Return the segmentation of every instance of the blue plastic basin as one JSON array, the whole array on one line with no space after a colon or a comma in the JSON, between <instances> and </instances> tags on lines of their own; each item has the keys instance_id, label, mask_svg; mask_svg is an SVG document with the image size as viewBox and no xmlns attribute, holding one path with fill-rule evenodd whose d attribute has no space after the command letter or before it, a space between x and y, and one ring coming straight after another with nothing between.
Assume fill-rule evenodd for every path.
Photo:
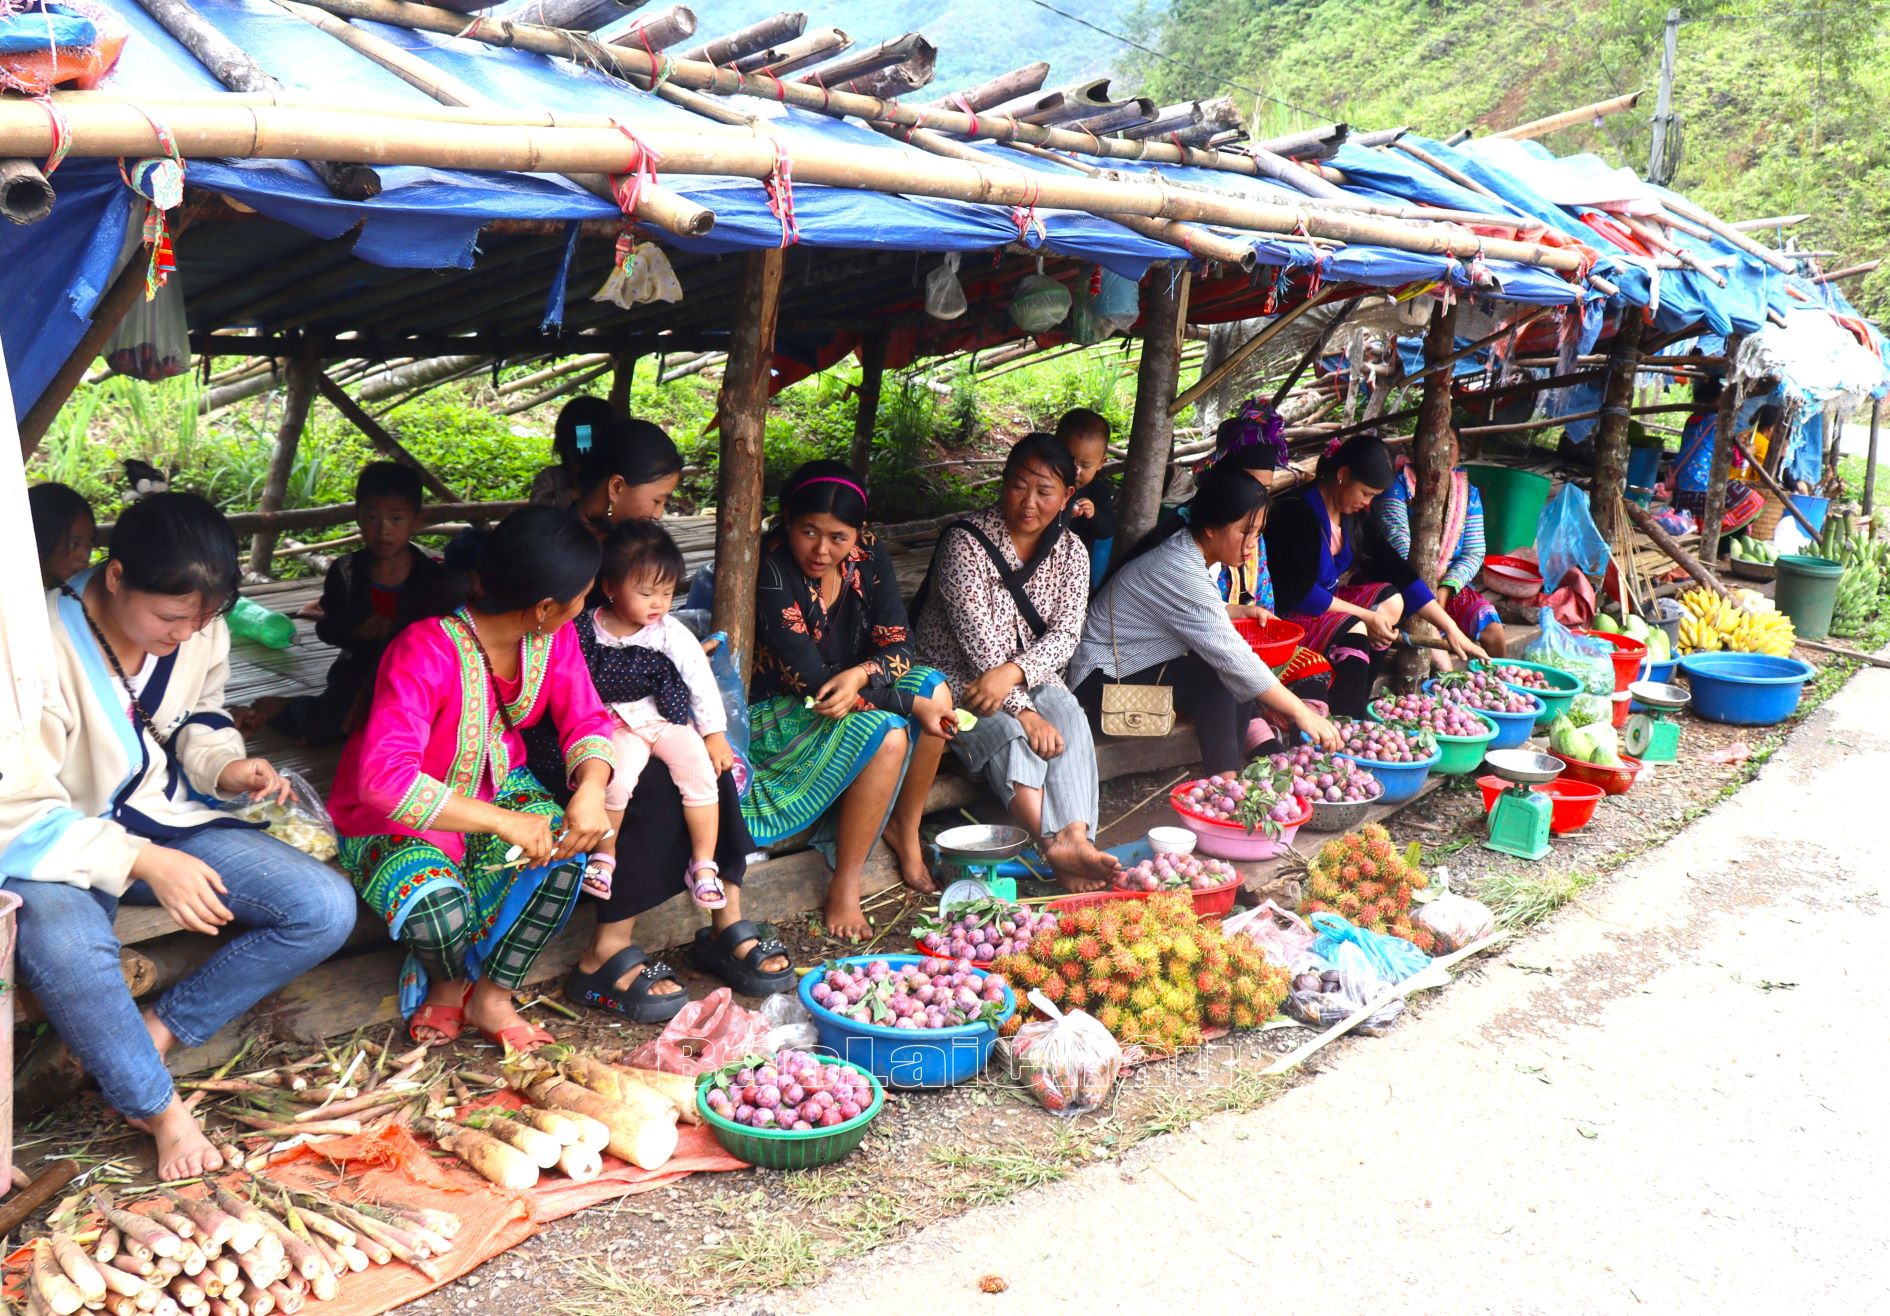
<instances>
[{"instance_id":1,"label":"blue plastic basin","mask_svg":"<svg viewBox=\"0 0 1890 1316\"><path fill-rule=\"evenodd\" d=\"M1531 710L1521 713L1511 713L1479 708L1477 712L1496 726L1496 734L1486 747L1486 751L1518 747L1528 740L1537 721L1543 714L1544 703L1535 693L1503 683L1506 690L1524 694L1533 702ZM1433 678L1422 685L1426 693L1436 693L1437 680Z\"/></svg>"},{"instance_id":2,"label":"blue plastic basin","mask_svg":"<svg viewBox=\"0 0 1890 1316\"><path fill-rule=\"evenodd\" d=\"M1812 666L1799 660L1768 655L1718 652L1689 655L1679 659L1679 669L1687 678L1692 694L1690 711L1708 720L1735 725L1773 725L1792 715L1799 703L1803 685L1814 673Z\"/></svg>"},{"instance_id":3,"label":"blue plastic basin","mask_svg":"<svg viewBox=\"0 0 1890 1316\"><path fill-rule=\"evenodd\" d=\"M1416 796L1423 788L1432 768L1441 762L1441 748L1428 758L1414 763L1387 763L1375 761L1352 753L1335 753L1334 757L1349 760L1370 771L1383 787L1383 793L1374 803L1382 805L1402 803Z\"/></svg>"},{"instance_id":4,"label":"blue plastic basin","mask_svg":"<svg viewBox=\"0 0 1890 1316\"><path fill-rule=\"evenodd\" d=\"M984 1067L998 1034L996 1028L982 1023L939 1029L901 1029L847 1020L815 1002L811 990L824 971L816 969L803 976L797 991L802 1003L813 1017L822 1048L868 1071L887 1086L903 1089L948 1087L975 1077ZM890 954L845 957L835 962L846 968L883 960L894 970L922 962L921 956ZM1007 984L999 1025L1014 1013L1018 1002ZM985 970L973 969L982 978Z\"/></svg>"}]
</instances>

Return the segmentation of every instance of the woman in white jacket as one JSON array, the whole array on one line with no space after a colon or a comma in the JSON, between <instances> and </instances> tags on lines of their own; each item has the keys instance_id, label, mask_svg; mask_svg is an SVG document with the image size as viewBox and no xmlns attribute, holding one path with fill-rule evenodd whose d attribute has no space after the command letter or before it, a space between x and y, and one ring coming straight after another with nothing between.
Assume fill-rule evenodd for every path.
<instances>
[{"instance_id":1,"label":"woman in white jacket","mask_svg":"<svg viewBox=\"0 0 1890 1316\"><path fill-rule=\"evenodd\" d=\"M249 757L223 706L230 638L221 614L235 601L238 578L236 539L220 513L194 494L152 496L127 510L114 529L107 562L47 594L58 681L40 715L33 781L0 801L0 880L23 901L18 917L18 974L116 1111L156 1140L159 1177L168 1180L214 1172L223 1162L175 1094L163 1057L172 1046L200 1046L230 1020L340 948L355 920L353 893L342 875L215 807L213 801L287 796L287 785L267 760ZM141 1012L124 984L112 921L120 901L162 905L183 928L221 940L214 955Z\"/></svg>"}]
</instances>

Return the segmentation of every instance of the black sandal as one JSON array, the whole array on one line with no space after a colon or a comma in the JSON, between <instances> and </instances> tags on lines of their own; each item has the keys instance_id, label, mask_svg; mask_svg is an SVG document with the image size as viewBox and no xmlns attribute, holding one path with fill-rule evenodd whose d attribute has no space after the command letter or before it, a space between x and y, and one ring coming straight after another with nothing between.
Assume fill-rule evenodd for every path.
<instances>
[{"instance_id":1,"label":"black sandal","mask_svg":"<svg viewBox=\"0 0 1890 1316\"><path fill-rule=\"evenodd\" d=\"M633 1023L666 1023L678 1013L689 998L686 990L658 994L651 990L655 983L667 981L682 984L675 970L659 959L650 959L640 947L630 946L616 953L595 972L585 973L574 967L568 974L564 988L566 998L576 1004L613 1013ZM619 989L615 983L640 964L644 970L626 989Z\"/></svg>"},{"instance_id":2,"label":"black sandal","mask_svg":"<svg viewBox=\"0 0 1890 1316\"><path fill-rule=\"evenodd\" d=\"M709 927L699 928L688 950L689 963L695 968L720 978L740 994L758 997L790 991L797 981L791 966L770 973L761 969L761 962L775 956L788 958L787 949L770 927L739 919L718 933ZM756 943L744 956L736 957L732 948L752 938Z\"/></svg>"}]
</instances>

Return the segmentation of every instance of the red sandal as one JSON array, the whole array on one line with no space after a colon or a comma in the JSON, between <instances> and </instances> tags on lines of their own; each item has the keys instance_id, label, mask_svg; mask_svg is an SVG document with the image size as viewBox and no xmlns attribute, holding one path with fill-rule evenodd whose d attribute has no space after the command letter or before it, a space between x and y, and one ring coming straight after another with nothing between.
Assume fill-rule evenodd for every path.
<instances>
[{"instance_id":1,"label":"red sandal","mask_svg":"<svg viewBox=\"0 0 1890 1316\"><path fill-rule=\"evenodd\" d=\"M529 1052L556 1042L555 1035L536 1025L523 1022L494 1032L480 1028L481 1036L508 1052Z\"/></svg>"},{"instance_id":2,"label":"red sandal","mask_svg":"<svg viewBox=\"0 0 1890 1316\"><path fill-rule=\"evenodd\" d=\"M462 1033L464 1026L465 1002L470 996L474 985L469 981L465 986L459 1006L423 1005L416 1009L408 1021L410 1039L424 1045L448 1043L457 1039ZM415 1028L429 1028L440 1036L425 1040L414 1033Z\"/></svg>"}]
</instances>

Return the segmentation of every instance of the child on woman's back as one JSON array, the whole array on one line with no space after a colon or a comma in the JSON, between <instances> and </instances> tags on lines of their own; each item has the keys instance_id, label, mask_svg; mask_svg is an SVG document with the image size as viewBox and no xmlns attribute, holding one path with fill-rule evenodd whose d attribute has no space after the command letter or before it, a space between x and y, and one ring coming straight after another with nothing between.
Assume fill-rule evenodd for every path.
<instances>
[{"instance_id":1,"label":"child on woman's back","mask_svg":"<svg viewBox=\"0 0 1890 1316\"><path fill-rule=\"evenodd\" d=\"M622 814L651 755L665 762L681 795L692 853L687 883L694 903L705 909L719 909L727 902L715 858L718 820L718 777L733 764L733 751L725 735L726 713L710 664L697 638L668 612L685 567L681 552L666 531L652 521L622 521L605 536L599 582L608 602L584 618L600 651L594 662L635 664L649 695L614 706L616 771L604 799L612 827L621 829ZM585 888L595 895L608 896L614 872L614 854L593 854L585 874Z\"/></svg>"}]
</instances>

